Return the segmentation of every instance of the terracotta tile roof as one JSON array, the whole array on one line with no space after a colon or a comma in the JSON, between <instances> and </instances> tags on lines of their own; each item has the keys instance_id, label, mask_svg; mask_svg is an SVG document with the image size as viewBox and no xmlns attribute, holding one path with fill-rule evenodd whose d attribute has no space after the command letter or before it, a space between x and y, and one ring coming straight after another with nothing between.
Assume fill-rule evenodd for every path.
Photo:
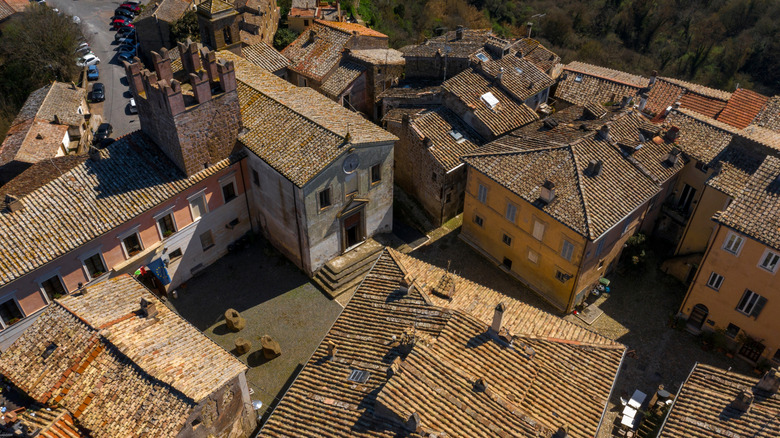
<instances>
[{"instance_id":1,"label":"terracotta tile roof","mask_svg":"<svg viewBox=\"0 0 780 438\"><path fill-rule=\"evenodd\" d=\"M732 95L725 107L717 117L718 120L740 129L746 128L769 101L768 97L747 89L739 88Z\"/></svg>"},{"instance_id":2,"label":"terracotta tile roof","mask_svg":"<svg viewBox=\"0 0 780 438\"><path fill-rule=\"evenodd\" d=\"M48 438L88 438L87 434L81 431L75 423L73 418L67 410L61 407L53 409L49 408L29 409L25 410L20 416L22 422L32 430L41 430L35 437Z\"/></svg>"},{"instance_id":3,"label":"terracotta tile roof","mask_svg":"<svg viewBox=\"0 0 780 438\"><path fill-rule=\"evenodd\" d=\"M560 62L561 60L560 56L548 49L537 41L529 38L523 38L515 47L521 54L524 59L532 63L544 72L547 72Z\"/></svg>"},{"instance_id":4,"label":"terracotta tile roof","mask_svg":"<svg viewBox=\"0 0 780 438\"><path fill-rule=\"evenodd\" d=\"M286 68L290 63L288 59L278 51L265 42L259 42L259 43L242 48L242 56L250 62L267 70L272 73L279 70Z\"/></svg>"},{"instance_id":5,"label":"terracotta tile roof","mask_svg":"<svg viewBox=\"0 0 780 438\"><path fill-rule=\"evenodd\" d=\"M157 19L169 23L176 21L182 17L187 10L191 7L193 0L161 0L155 9L153 2L146 6L136 18L135 23L145 18L154 16Z\"/></svg>"},{"instance_id":6,"label":"terracotta tile roof","mask_svg":"<svg viewBox=\"0 0 780 438\"><path fill-rule=\"evenodd\" d=\"M341 59L343 51L352 35L328 26L324 25L322 21L317 20L289 45L283 49L281 53L290 60L290 68L295 71L321 82L338 64Z\"/></svg>"},{"instance_id":7,"label":"terracotta tile roof","mask_svg":"<svg viewBox=\"0 0 780 438\"><path fill-rule=\"evenodd\" d=\"M759 168L750 178L744 189L725 211L715 215L715 220L726 226L734 229L776 249L780 249L780 158L772 156L767 156Z\"/></svg>"},{"instance_id":8,"label":"terracotta tile roof","mask_svg":"<svg viewBox=\"0 0 780 438\"><path fill-rule=\"evenodd\" d=\"M78 109L86 97L86 90L61 82L54 82L32 92L28 97L23 106L12 123L12 126L31 119L39 119L43 121L55 122L55 116L62 125L79 126L84 120L84 115L78 113Z\"/></svg>"},{"instance_id":9,"label":"terracotta tile roof","mask_svg":"<svg viewBox=\"0 0 780 438\"><path fill-rule=\"evenodd\" d=\"M594 437L621 361L625 347L560 319L437 268L388 249L382 254L334 325L261 430L260 436L289 436L418 437L431 435L480 437L507 436L550 436L564 423L570 425L569 437ZM502 301L505 306L504 316L506 335L513 340L514 348L508 348L486 332L495 308ZM453 302L439 300L427 292L426 284L438 284L444 276L454 287ZM413 411L420 415L419 431L406 431L404 423ZM365 383L352 382L347 379L354 369L370 372ZM415 283L405 294L398 289L405 274ZM484 393L471 390L479 377L488 384ZM401 347L411 337L415 341L408 354L402 354ZM328 358L328 345L332 341L338 349L334 358ZM595 341L581 344L580 339Z\"/></svg>"},{"instance_id":10,"label":"terracotta tile roof","mask_svg":"<svg viewBox=\"0 0 780 438\"><path fill-rule=\"evenodd\" d=\"M735 136L729 146L712 162L710 166L716 168L714 173L705 184L723 192L732 198L736 198L744 189L751 177L758 169L763 161L764 157L754 153L750 153L748 149L739 144L747 140Z\"/></svg>"},{"instance_id":11,"label":"terracotta tile roof","mask_svg":"<svg viewBox=\"0 0 780 438\"><path fill-rule=\"evenodd\" d=\"M717 89L712 88L678 79L669 77L658 77L659 80L672 84L684 89L689 92L705 97L725 102L731 98L732 93Z\"/></svg>"},{"instance_id":12,"label":"terracotta tile roof","mask_svg":"<svg viewBox=\"0 0 780 438\"><path fill-rule=\"evenodd\" d=\"M224 1L220 0L204 0L197 4L197 8L198 12L205 14L207 16L211 17L216 14L234 9L232 5Z\"/></svg>"},{"instance_id":13,"label":"terracotta tile roof","mask_svg":"<svg viewBox=\"0 0 780 438\"><path fill-rule=\"evenodd\" d=\"M650 90L645 108L650 114L658 114L663 112L675 103L679 101L685 90L681 87L669 82L657 79L655 83Z\"/></svg>"},{"instance_id":14,"label":"terracotta tile roof","mask_svg":"<svg viewBox=\"0 0 780 438\"><path fill-rule=\"evenodd\" d=\"M777 420L777 414L780 410L780 397L755 387L759 379L703 364L697 363L684 383L658 436L662 438L676 438L680 437L693 438L732 437L774 438L780 435L780 424ZM747 390L754 398L750 411L746 413L737 410L732 404L743 390Z\"/></svg>"},{"instance_id":15,"label":"terracotta tile roof","mask_svg":"<svg viewBox=\"0 0 780 438\"><path fill-rule=\"evenodd\" d=\"M780 132L780 95L777 95L770 98L768 102L755 118L750 125L757 126L777 132Z\"/></svg>"},{"instance_id":16,"label":"terracotta tile roof","mask_svg":"<svg viewBox=\"0 0 780 438\"><path fill-rule=\"evenodd\" d=\"M688 109L694 111L711 118L717 117L726 106L726 101L714 99L691 92L686 92L681 96L679 100L681 108Z\"/></svg>"},{"instance_id":17,"label":"terracotta tile roof","mask_svg":"<svg viewBox=\"0 0 780 438\"><path fill-rule=\"evenodd\" d=\"M9 5L4 1L6 0L0 0L0 21L2 21L14 14L16 11Z\"/></svg>"},{"instance_id":18,"label":"terracotta tile roof","mask_svg":"<svg viewBox=\"0 0 780 438\"><path fill-rule=\"evenodd\" d=\"M352 50L349 52L349 56L358 60L374 64L401 65L405 64L405 60L402 53L400 51L393 49L367 49L363 50Z\"/></svg>"},{"instance_id":19,"label":"terracotta tile roof","mask_svg":"<svg viewBox=\"0 0 780 438\"><path fill-rule=\"evenodd\" d=\"M490 79L486 77L475 68L470 68L447 80L443 85L444 89L456 97L490 130L492 135L498 136L538 119L538 117L534 111L522 102L518 102L506 93ZM482 98L488 92L499 102L492 110Z\"/></svg>"},{"instance_id":20,"label":"terracotta tile roof","mask_svg":"<svg viewBox=\"0 0 780 438\"><path fill-rule=\"evenodd\" d=\"M641 92L647 85L649 81L643 77L579 62L573 62L564 66L562 74L555 92L555 96L568 102L579 105L591 102L605 103L610 102L619 102L625 97L633 98Z\"/></svg>"},{"instance_id":21,"label":"terracotta tile roof","mask_svg":"<svg viewBox=\"0 0 780 438\"><path fill-rule=\"evenodd\" d=\"M409 47L403 51L405 57L432 57L437 55L442 56L446 55L455 58L468 58L477 51L483 48L488 39L492 34L491 29L481 29L477 30L465 29L463 32L463 39L457 39L456 35L456 31L450 31L438 37L430 38L421 44Z\"/></svg>"},{"instance_id":22,"label":"terracotta tile roof","mask_svg":"<svg viewBox=\"0 0 780 438\"><path fill-rule=\"evenodd\" d=\"M68 130L68 125L59 125L38 119L34 119L14 126L8 133L5 141L0 146L0 165L5 164L13 160L29 163L34 163L44 159L55 157L62 150L64 138Z\"/></svg>"},{"instance_id":23,"label":"terracotta tile roof","mask_svg":"<svg viewBox=\"0 0 780 438\"><path fill-rule=\"evenodd\" d=\"M315 22L340 31L344 33L365 36L383 38L388 38L388 36L382 33L362 25L356 23L331 21L317 20Z\"/></svg>"},{"instance_id":24,"label":"terracotta tile roof","mask_svg":"<svg viewBox=\"0 0 780 438\"><path fill-rule=\"evenodd\" d=\"M402 122L404 115L408 115L412 118L416 118L419 113L424 112L431 108L425 107L415 107L409 108L403 107L401 108L395 108L388 111L382 119L383 122L394 122L398 123Z\"/></svg>"},{"instance_id":25,"label":"terracotta tile roof","mask_svg":"<svg viewBox=\"0 0 780 438\"><path fill-rule=\"evenodd\" d=\"M327 78L322 84L320 88L326 95L333 97L337 97L345 90L366 71L366 68L353 62L345 61L341 61L338 66Z\"/></svg>"},{"instance_id":26,"label":"terracotta tile roof","mask_svg":"<svg viewBox=\"0 0 780 438\"><path fill-rule=\"evenodd\" d=\"M131 276L124 275L87 287L86 292L71 295L55 301L0 357L0 369L7 378L39 403L59 404L69 411L84 428L94 437L141 436L176 436L195 405L246 370L244 365L168 308ZM141 298L156 305L157 315L149 318L140 314ZM44 352L53 345L53 349L46 358Z\"/></svg>"},{"instance_id":27,"label":"terracotta tile roof","mask_svg":"<svg viewBox=\"0 0 780 438\"><path fill-rule=\"evenodd\" d=\"M292 7L289 12L288 16L295 17L316 17L317 8L298 8Z\"/></svg>"},{"instance_id":28,"label":"terracotta tile roof","mask_svg":"<svg viewBox=\"0 0 780 438\"><path fill-rule=\"evenodd\" d=\"M319 3L319 0L292 0L291 5L294 8L317 8Z\"/></svg>"},{"instance_id":29,"label":"terracotta tile roof","mask_svg":"<svg viewBox=\"0 0 780 438\"><path fill-rule=\"evenodd\" d=\"M443 88L440 82L434 81L414 81L402 80L398 85L387 89L380 94L379 97L403 98L406 97L413 98L418 96L439 94L442 92Z\"/></svg>"},{"instance_id":30,"label":"terracotta tile roof","mask_svg":"<svg viewBox=\"0 0 780 438\"><path fill-rule=\"evenodd\" d=\"M496 81L501 71L503 71L500 82L501 86L518 100L523 101L554 84L554 80L548 75L531 62L519 57L515 54L511 54L495 60L480 63L478 69L490 78ZM483 50L476 53L485 53Z\"/></svg>"},{"instance_id":31,"label":"terracotta tile roof","mask_svg":"<svg viewBox=\"0 0 780 438\"><path fill-rule=\"evenodd\" d=\"M447 172L461 164L460 157L477 149L483 142L482 138L467 125L454 113L444 107L438 107L432 110L424 112L415 117L411 124L418 132L432 141L432 146L426 149ZM454 131L462 137L456 140L449 132Z\"/></svg>"},{"instance_id":32,"label":"terracotta tile roof","mask_svg":"<svg viewBox=\"0 0 780 438\"><path fill-rule=\"evenodd\" d=\"M299 88L236 55L222 50L217 56L234 62L238 84L239 100L244 127L249 131L239 138L246 147L300 188L345 152L350 144L390 142L395 141L396 137L310 88Z\"/></svg>"},{"instance_id":33,"label":"terracotta tile roof","mask_svg":"<svg viewBox=\"0 0 780 438\"><path fill-rule=\"evenodd\" d=\"M164 202L194 184L228 166L231 162L227 159L189 178L179 171L152 142L139 131L124 137L100 152L100 161L94 161L82 156L65 156L35 164L19 176L19 182L11 181L3 187L3 191L20 199L24 209L12 213L6 210L0 214L0 237L5 243L0 251L0 287L109 231L115 227ZM30 190L21 183L31 181L46 182Z\"/></svg>"},{"instance_id":34,"label":"terracotta tile roof","mask_svg":"<svg viewBox=\"0 0 780 438\"><path fill-rule=\"evenodd\" d=\"M619 151L616 142L621 139L617 136L609 141L591 131L569 144L563 145L552 143L544 145L537 141L529 145L523 137L512 135L502 137L476 152L463 158L466 163L588 239L594 240L622 220L636 208L660 191L650 172L638 166L634 160L626 159ZM555 199L548 205L540 200L541 186L548 180L555 184ZM603 164L602 170L597 177L585 171L592 160L600 160ZM635 129L637 139L639 130Z\"/></svg>"},{"instance_id":35,"label":"terracotta tile roof","mask_svg":"<svg viewBox=\"0 0 780 438\"><path fill-rule=\"evenodd\" d=\"M711 163L725 149L732 140L734 128L689 110L679 109L670 112L666 119L665 126L669 128L674 127L679 128L679 134L675 141L679 148L688 155L706 164Z\"/></svg>"},{"instance_id":36,"label":"terracotta tile roof","mask_svg":"<svg viewBox=\"0 0 780 438\"><path fill-rule=\"evenodd\" d=\"M254 34L250 32L243 30L239 30L239 37L242 45L251 46L256 45L264 41L262 35ZM242 53L243 55L243 48Z\"/></svg>"}]
</instances>

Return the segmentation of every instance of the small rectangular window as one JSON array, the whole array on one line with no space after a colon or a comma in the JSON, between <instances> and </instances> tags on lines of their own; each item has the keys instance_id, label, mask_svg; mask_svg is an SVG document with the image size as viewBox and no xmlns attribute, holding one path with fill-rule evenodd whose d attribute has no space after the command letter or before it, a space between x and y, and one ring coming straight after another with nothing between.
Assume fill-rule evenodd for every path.
<instances>
[{"instance_id":1,"label":"small rectangular window","mask_svg":"<svg viewBox=\"0 0 780 438\"><path fill-rule=\"evenodd\" d=\"M432 175L432 182L437 182L437 176L436 172L433 172Z\"/></svg>"},{"instance_id":2,"label":"small rectangular window","mask_svg":"<svg viewBox=\"0 0 780 438\"><path fill-rule=\"evenodd\" d=\"M566 240L564 240L563 243L562 247L561 256L568 261L572 261L574 246L573 244Z\"/></svg>"},{"instance_id":3,"label":"small rectangular window","mask_svg":"<svg viewBox=\"0 0 780 438\"><path fill-rule=\"evenodd\" d=\"M475 215L473 220L478 226L482 227L484 223L484 222L483 218L477 215Z\"/></svg>"},{"instance_id":4,"label":"small rectangular window","mask_svg":"<svg viewBox=\"0 0 780 438\"><path fill-rule=\"evenodd\" d=\"M307 87L307 80L305 77L299 76L298 81L299 88L300 87ZM307 23L306 25L308 25Z\"/></svg>"},{"instance_id":5,"label":"small rectangular window","mask_svg":"<svg viewBox=\"0 0 780 438\"><path fill-rule=\"evenodd\" d=\"M505 245L510 246L511 246L512 238L506 234L503 234L502 239L502 241Z\"/></svg>"},{"instance_id":6,"label":"small rectangular window","mask_svg":"<svg viewBox=\"0 0 780 438\"><path fill-rule=\"evenodd\" d=\"M738 254L744 241L742 237L734 233L729 233L729 234L723 247L723 249L733 254Z\"/></svg>"},{"instance_id":7,"label":"small rectangular window","mask_svg":"<svg viewBox=\"0 0 780 438\"><path fill-rule=\"evenodd\" d=\"M482 204L486 203L487 195L487 188L481 184L479 184L478 187L478 198L479 202L484 203Z\"/></svg>"},{"instance_id":8,"label":"small rectangular window","mask_svg":"<svg viewBox=\"0 0 780 438\"><path fill-rule=\"evenodd\" d=\"M137 254L141 252L143 248L137 232L126 237L122 240L122 244L126 253L128 258L132 257Z\"/></svg>"},{"instance_id":9,"label":"small rectangular window","mask_svg":"<svg viewBox=\"0 0 780 438\"><path fill-rule=\"evenodd\" d=\"M237 197L236 192L235 183L232 181L222 185L222 190L224 202L227 203L236 198Z\"/></svg>"},{"instance_id":10,"label":"small rectangular window","mask_svg":"<svg viewBox=\"0 0 780 438\"><path fill-rule=\"evenodd\" d=\"M197 197L190 200L189 202L193 221L197 220L207 213L207 205L205 201L205 197L202 195Z\"/></svg>"},{"instance_id":11,"label":"small rectangular window","mask_svg":"<svg viewBox=\"0 0 780 438\"><path fill-rule=\"evenodd\" d=\"M90 279L93 279L101 275L106 272L106 268L104 264L100 253L99 252L95 254L85 259L84 259L83 263L89 275Z\"/></svg>"},{"instance_id":12,"label":"small rectangular window","mask_svg":"<svg viewBox=\"0 0 780 438\"><path fill-rule=\"evenodd\" d=\"M533 250L529 249L528 252L528 260L534 264L538 264L539 260L539 253Z\"/></svg>"},{"instance_id":13,"label":"small rectangular window","mask_svg":"<svg viewBox=\"0 0 780 438\"><path fill-rule=\"evenodd\" d=\"M173 261L182 257L183 256L183 252L181 248L177 248L169 253L169 260Z\"/></svg>"},{"instance_id":14,"label":"small rectangular window","mask_svg":"<svg viewBox=\"0 0 780 438\"><path fill-rule=\"evenodd\" d=\"M555 275L556 279L563 283L567 282L571 277L572 276L559 270L557 270Z\"/></svg>"},{"instance_id":15,"label":"small rectangular window","mask_svg":"<svg viewBox=\"0 0 780 438\"><path fill-rule=\"evenodd\" d=\"M774 362L779 363L780 363L780 349L778 349L775 353L772 359Z\"/></svg>"},{"instance_id":16,"label":"small rectangular window","mask_svg":"<svg viewBox=\"0 0 780 438\"><path fill-rule=\"evenodd\" d=\"M172 212L161 217L157 220L157 222L162 238L166 238L177 231L175 225Z\"/></svg>"},{"instance_id":17,"label":"small rectangular window","mask_svg":"<svg viewBox=\"0 0 780 438\"><path fill-rule=\"evenodd\" d=\"M59 275L55 275L50 278L42 282L41 281L41 286L46 294L50 300L56 299L66 294L67 293L61 279Z\"/></svg>"},{"instance_id":18,"label":"small rectangular window","mask_svg":"<svg viewBox=\"0 0 780 438\"><path fill-rule=\"evenodd\" d=\"M253 183L255 186L260 187L260 180L259 173L254 169L252 169L252 173Z\"/></svg>"},{"instance_id":19,"label":"small rectangular window","mask_svg":"<svg viewBox=\"0 0 780 438\"><path fill-rule=\"evenodd\" d=\"M733 339L734 338L738 335L740 331L740 327L736 326L735 324L729 323L727 328L726 331L726 335L727 335Z\"/></svg>"},{"instance_id":20,"label":"small rectangular window","mask_svg":"<svg viewBox=\"0 0 780 438\"><path fill-rule=\"evenodd\" d=\"M740 312L749 316L758 316L766 300L758 294L750 290L746 290L738 304L736 309Z\"/></svg>"},{"instance_id":21,"label":"small rectangular window","mask_svg":"<svg viewBox=\"0 0 780 438\"><path fill-rule=\"evenodd\" d=\"M7 327L16 323L20 321L23 317L21 310L14 299L10 299L0 304L0 319L2 319L3 324Z\"/></svg>"},{"instance_id":22,"label":"small rectangular window","mask_svg":"<svg viewBox=\"0 0 780 438\"><path fill-rule=\"evenodd\" d=\"M319 200L319 207L320 209L324 209L330 206L331 206L331 188L327 188L321 191L320 191L318 196Z\"/></svg>"},{"instance_id":23,"label":"small rectangular window","mask_svg":"<svg viewBox=\"0 0 780 438\"><path fill-rule=\"evenodd\" d=\"M575 78L575 82L580 83L581 83L583 79L583 75L581 74L576 74Z\"/></svg>"},{"instance_id":24,"label":"small rectangular window","mask_svg":"<svg viewBox=\"0 0 780 438\"><path fill-rule=\"evenodd\" d=\"M371 184L376 184L380 182L381 182L382 178L381 171L381 164L378 164L371 167L370 174L371 180Z\"/></svg>"},{"instance_id":25,"label":"small rectangular window","mask_svg":"<svg viewBox=\"0 0 780 438\"><path fill-rule=\"evenodd\" d=\"M511 269L512 265L512 260L508 258L504 257L501 265L508 269Z\"/></svg>"},{"instance_id":26,"label":"small rectangular window","mask_svg":"<svg viewBox=\"0 0 780 438\"><path fill-rule=\"evenodd\" d=\"M545 224L539 221L534 221L533 236L536 239L541 241L543 238L545 230Z\"/></svg>"},{"instance_id":27,"label":"small rectangular window","mask_svg":"<svg viewBox=\"0 0 780 438\"><path fill-rule=\"evenodd\" d=\"M214 246L213 233L209 230L200 235L200 240L203 251L205 251L209 249Z\"/></svg>"},{"instance_id":28,"label":"small rectangular window","mask_svg":"<svg viewBox=\"0 0 780 438\"><path fill-rule=\"evenodd\" d=\"M517 209L516 206L510 203L507 203L506 212L505 211L505 216L507 220L513 223L515 222Z\"/></svg>"},{"instance_id":29,"label":"small rectangular window","mask_svg":"<svg viewBox=\"0 0 780 438\"><path fill-rule=\"evenodd\" d=\"M766 250L764 254L761 259L760 265L759 266L764 269L768 271L773 273L777 271L778 265L779 260L780 262L780 255L771 251L772 250Z\"/></svg>"},{"instance_id":30,"label":"small rectangular window","mask_svg":"<svg viewBox=\"0 0 780 438\"><path fill-rule=\"evenodd\" d=\"M720 275L713 271L710 276L706 285L715 290L719 290L724 278Z\"/></svg>"}]
</instances>

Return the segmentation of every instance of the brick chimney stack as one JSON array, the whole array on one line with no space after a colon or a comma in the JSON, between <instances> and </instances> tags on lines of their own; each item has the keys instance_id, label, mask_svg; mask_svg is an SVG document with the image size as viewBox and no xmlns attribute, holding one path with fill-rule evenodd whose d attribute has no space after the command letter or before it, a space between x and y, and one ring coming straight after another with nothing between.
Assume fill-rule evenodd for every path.
<instances>
[{"instance_id":1,"label":"brick chimney stack","mask_svg":"<svg viewBox=\"0 0 780 438\"><path fill-rule=\"evenodd\" d=\"M491 331L495 332L496 334L500 333L500 330L502 326L502 322L505 308L503 301L496 306L494 310L494 314L491 326Z\"/></svg>"},{"instance_id":2,"label":"brick chimney stack","mask_svg":"<svg viewBox=\"0 0 780 438\"><path fill-rule=\"evenodd\" d=\"M762 390L767 391L773 394L777 394L780 389L780 371L775 367L766 372L759 381L756 386L757 388Z\"/></svg>"}]
</instances>

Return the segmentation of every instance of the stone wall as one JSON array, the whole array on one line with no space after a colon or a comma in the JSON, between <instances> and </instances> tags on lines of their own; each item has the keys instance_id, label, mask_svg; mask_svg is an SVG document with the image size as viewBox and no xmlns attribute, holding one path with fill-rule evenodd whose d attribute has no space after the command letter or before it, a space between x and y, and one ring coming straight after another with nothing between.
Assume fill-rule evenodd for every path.
<instances>
[{"instance_id":1,"label":"stone wall","mask_svg":"<svg viewBox=\"0 0 780 438\"><path fill-rule=\"evenodd\" d=\"M431 57L405 57L406 62L405 77L408 79L435 79L444 80L446 73L446 78L450 78L467 69L470 65L470 60L466 58L445 57L436 55Z\"/></svg>"},{"instance_id":2,"label":"stone wall","mask_svg":"<svg viewBox=\"0 0 780 438\"><path fill-rule=\"evenodd\" d=\"M224 386L199 402L187 419L185 424L177 436L179 438L240 438L249 437L256 427L257 421L248 396L248 391L244 374L236 377Z\"/></svg>"}]
</instances>

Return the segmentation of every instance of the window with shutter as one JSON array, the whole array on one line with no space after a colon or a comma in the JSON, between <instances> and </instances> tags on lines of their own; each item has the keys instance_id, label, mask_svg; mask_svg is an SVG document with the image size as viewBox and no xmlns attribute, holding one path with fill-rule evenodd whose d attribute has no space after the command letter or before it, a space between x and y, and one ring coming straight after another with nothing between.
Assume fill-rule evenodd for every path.
<instances>
[{"instance_id":1,"label":"window with shutter","mask_svg":"<svg viewBox=\"0 0 780 438\"><path fill-rule=\"evenodd\" d=\"M750 290L746 290L738 304L736 310L746 315L751 316L757 317L761 311L767 300L758 294ZM762 303L759 305L759 301Z\"/></svg>"},{"instance_id":2,"label":"window with shutter","mask_svg":"<svg viewBox=\"0 0 780 438\"><path fill-rule=\"evenodd\" d=\"M759 296L750 314L752 318L757 319L764 307L767 301L767 299L763 297Z\"/></svg>"}]
</instances>

